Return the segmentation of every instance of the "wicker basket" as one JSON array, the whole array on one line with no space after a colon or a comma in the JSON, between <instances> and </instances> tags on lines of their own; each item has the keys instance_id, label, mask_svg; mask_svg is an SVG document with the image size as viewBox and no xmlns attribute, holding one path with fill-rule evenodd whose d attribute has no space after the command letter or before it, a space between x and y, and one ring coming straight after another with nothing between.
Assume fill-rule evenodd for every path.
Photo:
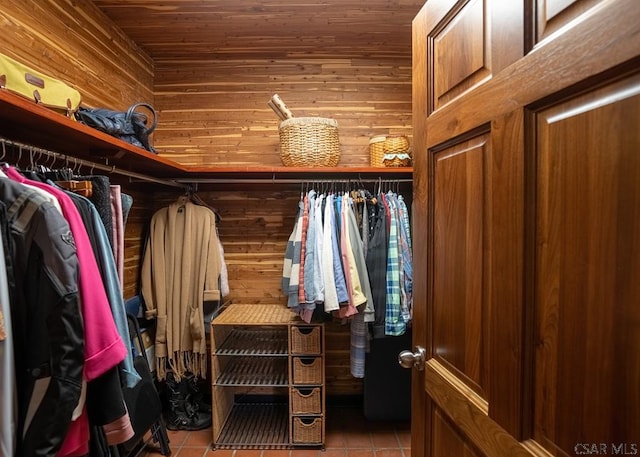
<instances>
[{"instance_id":1,"label":"wicker basket","mask_svg":"<svg viewBox=\"0 0 640 457\"><path fill-rule=\"evenodd\" d=\"M322 411L322 402L321 389L318 387L314 388L292 388L290 397L291 401L291 410L293 414L320 414Z\"/></svg>"},{"instance_id":2,"label":"wicker basket","mask_svg":"<svg viewBox=\"0 0 640 457\"><path fill-rule=\"evenodd\" d=\"M302 443L309 444L322 442L322 417L293 417L293 443Z\"/></svg>"},{"instance_id":3,"label":"wicker basket","mask_svg":"<svg viewBox=\"0 0 640 457\"><path fill-rule=\"evenodd\" d=\"M403 135L399 135L395 136L387 136L385 140L384 146L384 150L385 154L392 154L407 153L409 149L409 145L407 137Z\"/></svg>"},{"instance_id":4,"label":"wicker basket","mask_svg":"<svg viewBox=\"0 0 640 457\"><path fill-rule=\"evenodd\" d=\"M322 383L323 377L322 368L323 370L323 362L321 357L313 358L315 357L293 357L293 384L313 384L318 385Z\"/></svg>"},{"instance_id":5,"label":"wicker basket","mask_svg":"<svg viewBox=\"0 0 640 457\"><path fill-rule=\"evenodd\" d=\"M281 122L279 127L280 147L280 157L283 165L291 167L333 167L338 164L340 157L340 151L337 121L333 119L314 117L294 117Z\"/></svg>"},{"instance_id":6,"label":"wicker basket","mask_svg":"<svg viewBox=\"0 0 640 457\"><path fill-rule=\"evenodd\" d=\"M373 167L391 167L408 166L411 161L409 147L409 143L407 137L403 135L389 136L380 135L371 138L369 142L370 164Z\"/></svg>"},{"instance_id":7,"label":"wicker basket","mask_svg":"<svg viewBox=\"0 0 640 457\"><path fill-rule=\"evenodd\" d=\"M384 154L384 144L387 137L382 135L380 136L376 136L371 138L369 142L370 164L373 167L385 167L382 161Z\"/></svg>"},{"instance_id":8,"label":"wicker basket","mask_svg":"<svg viewBox=\"0 0 640 457\"><path fill-rule=\"evenodd\" d=\"M291 354L321 354L321 328L318 326L313 327L295 326L291 326Z\"/></svg>"}]
</instances>

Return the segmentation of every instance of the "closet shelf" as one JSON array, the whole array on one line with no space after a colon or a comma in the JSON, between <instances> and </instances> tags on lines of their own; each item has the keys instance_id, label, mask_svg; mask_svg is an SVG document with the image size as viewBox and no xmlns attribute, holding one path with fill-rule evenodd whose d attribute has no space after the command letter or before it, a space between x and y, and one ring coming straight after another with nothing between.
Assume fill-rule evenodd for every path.
<instances>
[{"instance_id":1,"label":"closet shelf","mask_svg":"<svg viewBox=\"0 0 640 457\"><path fill-rule=\"evenodd\" d=\"M215 444L213 449L288 449L289 444L288 409L287 404L235 404L222 430L219 438Z\"/></svg>"},{"instance_id":2,"label":"closet shelf","mask_svg":"<svg viewBox=\"0 0 640 457\"><path fill-rule=\"evenodd\" d=\"M288 386L287 365L288 359L279 357L263 357L259 358L247 357L234 357L228 364L220 375L216 380L217 386L249 386L272 387L284 387Z\"/></svg>"},{"instance_id":3,"label":"closet shelf","mask_svg":"<svg viewBox=\"0 0 640 457\"><path fill-rule=\"evenodd\" d=\"M70 157L101 163L130 171L142 173L156 177L166 177L185 174L183 167L172 161L132 145L61 115L45 107L0 89L0 135L8 139L66 155Z\"/></svg>"},{"instance_id":4,"label":"closet shelf","mask_svg":"<svg viewBox=\"0 0 640 457\"><path fill-rule=\"evenodd\" d=\"M239 356L288 356L288 342L286 328L281 327L274 329L250 328L234 328L231 333L220 347L214 352L218 355Z\"/></svg>"},{"instance_id":5,"label":"closet shelf","mask_svg":"<svg viewBox=\"0 0 640 457\"><path fill-rule=\"evenodd\" d=\"M307 181L333 179L351 180L381 178L385 180L410 179L412 175L412 167L384 168L362 167L334 167L312 168L279 166L275 167L213 167L184 165L134 146L68 118L34 102L0 89L0 136L25 144L66 155L71 159L75 158L103 164L107 166L173 182L188 184L221 183L225 181L253 180L266 183L277 180L288 180Z\"/></svg>"}]
</instances>

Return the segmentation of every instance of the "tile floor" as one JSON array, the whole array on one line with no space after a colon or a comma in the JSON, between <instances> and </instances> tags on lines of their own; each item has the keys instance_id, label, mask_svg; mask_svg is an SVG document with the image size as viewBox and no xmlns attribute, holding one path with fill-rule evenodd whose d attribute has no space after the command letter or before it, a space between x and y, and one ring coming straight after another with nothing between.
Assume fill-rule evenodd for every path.
<instances>
[{"instance_id":1,"label":"tile floor","mask_svg":"<svg viewBox=\"0 0 640 457\"><path fill-rule=\"evenodd\" d=\"M408 421L392 422L368 421L364 418L361 408L343 407L327 407L326 424L325 450L309 449L281 450L211 450L211 428L199 431L168 431L172 457L410 457L410 425ZM139 456L143 457L161 457L160 453L148 446Z\"/></svg>"}]
</instances>

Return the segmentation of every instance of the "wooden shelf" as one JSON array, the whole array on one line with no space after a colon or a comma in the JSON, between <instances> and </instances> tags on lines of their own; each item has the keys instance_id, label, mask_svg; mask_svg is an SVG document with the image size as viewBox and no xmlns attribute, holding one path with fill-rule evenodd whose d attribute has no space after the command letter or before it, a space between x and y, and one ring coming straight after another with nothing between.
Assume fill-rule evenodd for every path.
<instances>
[{"instance_id":1,"label":"wooden shelf","mask_svg":"<svg viewBox=\"0 0 640 457\"><path fill-rule=\"evenodd\" d=\"M0 135L8 139L77 158L117 167L119 169L146 174L156 177L167 177L185 174L184 167L174 161L168 160L75 121L31 101L0 89Z\"/></svg>"},{"instance_id":2,"label":"wooden shelf","mask_svg":"<svg viewBox=\"0 0 640 457\"><path fill-rule=\"evenodd\" d=\"M134 146L61 115L47 108L4 90L0 90L0 136L10 140L66 155L70 157L95 162L133 173L143 174L151 177L189 182L205 182L209 180L258 180L267 183L271 180L285 179L300 180L349 179L353 180L379 178L386 180L403 179L410 179L412 175L412 167L392 168L355 167L298 168L294 167L221 167L187 166Z\"/></svg>"},{"instance_id":3,"label":"wooden shelf","mask_svg":"<svg viewBox=\"0 0 640 457\"><path fill-rule=\"evenodd\" d=\"M402 179L410 179L412 175L412 167L384 168L362 167L321 167L313 168L291 167L197 167L185 166L185 170L189 173L185 177L193 182L204 181L211 178L222 179L252 179L265 181L282 179L303 180L342 179L358 180L358 178L371 179L380 177L385 180Z\"/></svg>"}]
</instances>

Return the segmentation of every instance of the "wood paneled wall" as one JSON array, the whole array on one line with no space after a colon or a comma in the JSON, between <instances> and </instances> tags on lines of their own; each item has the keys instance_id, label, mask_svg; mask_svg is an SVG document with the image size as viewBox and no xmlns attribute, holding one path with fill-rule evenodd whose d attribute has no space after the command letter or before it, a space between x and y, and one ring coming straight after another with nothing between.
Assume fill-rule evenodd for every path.
<instances>
[{"instance_id":1,"label":"wood paneled wall","mask_svg":"<svg viewBox=\"0 0 640 457\"><path fill-rule=\"evenodd\" d=\"M152 60L89 0L46 0L35 2L6 0L0 12L3 29L0 39L2 52L42 72L61 79L80 91L85 105L123 109L136 101L152 102L159 112L159 125L153 141L161 155L189 165L250 166L280 166L278 129L279 119L265 103L277 92L296 116L334 117L340 124L341 166L365 166L369 165L368 140L376 134L411 134L411 61L405 57L380 59L352 58L303 58L276 60Z\"/></svg>"},{"instance_id":2,"label":"wood paneled wall","mask_svg":"<svg viewBox=\"0 0 640 457\"><path fill-rule=\"evenodd\" d=\"M121 109L128 107L132 102L144 100L153 103L153 62L137 45L126 36L89 0L41 0L35 1L13 0L3 0L0 9L0 21L2 28L0 35L0 52L30 66L35 70L60 79L78 90L82 94L83 104Z\"/></svg>"},{"instance_id":3,"label":"wood paneled wall","mask_svg":"<svg viewBox=\"0 0 640 457\"><path fill-rule=\"evenodd\" d=\"M160 123L155 135L155 143L162 155L185 164L220 166L280 166L278 129L279 119L266 103L277 92L296 117L313 116L334 118L338 121L341 150L340 166L369 166L368 141L375 134L411 134L411 59L393 59L381 60L316 58L312 59L261 60L210 60L156 61L155 98Z\"/></svg>"},{"instance_id":4,"label":"wood paneled wall","mask_svg":"<svg viewBox=\"0 0 640 457\"><path fill-rule=\"evenodd\" d=\"M287 60L153 61L88 0L44 0L36 2L5 0L0 11L1 30L0 51L42 72L61 79L81 91L84 105L123 109L135 101L150 101L159 110L159 126L153 142L162 155L185 164L220 166L280 166L278 118L265 103L277 92L296 116L334 117L339 122L342 153L339 166L369 166L368 141L374 134L411 134L411 61L390 57L386 60L320 58ZM225 250L232 299L236 302L255 303L284 303L280 282L285 246L294 222L299 190L237 191L201 192L200 196L217 208L221 214L220 234ZM122 181L123 191L133 196L134 203L127 221L125 237L125 299L138 294L140 261L148 224L153 212L176 198L178 193L155 187ZM327 394L348 395L362 393L362 381L351 376L349 370L349 326L329 322L327 326Z\"/></svg>"}]
</instances>

